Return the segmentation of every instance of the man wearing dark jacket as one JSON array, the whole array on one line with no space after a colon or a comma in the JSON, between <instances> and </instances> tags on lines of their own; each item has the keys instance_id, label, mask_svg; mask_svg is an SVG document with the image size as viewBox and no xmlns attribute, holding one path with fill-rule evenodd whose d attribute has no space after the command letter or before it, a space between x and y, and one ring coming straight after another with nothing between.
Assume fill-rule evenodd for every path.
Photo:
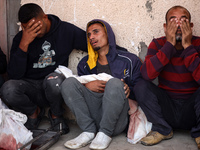
<instances>
[{"instance_id":1,"label":"man wearing dark jacket","mask_svg":"<svg viewBox=\"0 0 200 150\"><path fill-rule=\"evenodd\" d=\"M1 73L0 78L0 89L1 87L5 81L4 80L3 76L1 75L4 74L6 72L7 64L6 56L1 49L1 46L0 49L0 75Z\"/></svg>"},{"instance_id":2,"label":"man wearing dark jacket","mask_svg":"<svg viewBox=\"0 0 200 150\"><path fill-rule=\"evenodd\" d=\"M58 123L62 123L63 129L63 133L67 133L69 129L62 116L63 112L62 104L63 100L59 90L60 83L64 80L64 76L56 73L51 73L60 65L68 66L68 58L73 49L79 49L87 51L85 32L79 28L69 23L61 21L57 16L51 15L46 15L43 11L40 6L30 3L22 6L18 13L19 20L21 23L22 30L14 37L10 55L10 60L8 68L8 74L11 80L7 81L2 88L3 99L11 106L15 109L20 111L28 116L28 120L25 125L29 129L33 129L37 128L44 113L44 106L51 106L48 115L53 126ZM58 126L53 129L58 130L60 126Z\"/></svg>"},{"instance_id":3,"label":"man wearing dark jacket","mask_svg":"<svg viewBox=\"0 0 200 150\"><path fill-rule=\"evenodd\" d=\"M79 63L78 68L78 76L94 74L105 73L114 76L109 81L95 80L82 85L77 79L71 77L66 79L63 82L61 86L61 93L66 103L75 115L79 126L84 131L79 136L65 143L65 147L72 149L80 148L92 142L90 146L91 149L104 149L108 147L113 136L121 133L126 127L128 123L128 108L129 110L128 98L134 99L133 87L140 78L140 70L141 62L139 58L135 55L126 51L122 51L116 48L115 36L109 24L102 20L93 20L87 24L88 56L84 57Z\"/></svg>"}]
</instances>

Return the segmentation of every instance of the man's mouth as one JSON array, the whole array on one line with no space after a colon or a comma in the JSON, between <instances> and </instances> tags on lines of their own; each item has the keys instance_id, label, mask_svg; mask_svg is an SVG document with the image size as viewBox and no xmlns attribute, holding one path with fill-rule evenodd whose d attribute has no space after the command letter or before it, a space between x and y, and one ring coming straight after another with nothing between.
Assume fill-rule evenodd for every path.
<instances>
[{"instance_id":1,"label":"man's mouth","mask_svg":"<svg viewBox=\"0 0 200 150\"><path fill-rule=\"evenodd\" d=\"M97 43L97 41L92 41L91 44L93 46L95 46Z\"/></svg>"}]
</instances>

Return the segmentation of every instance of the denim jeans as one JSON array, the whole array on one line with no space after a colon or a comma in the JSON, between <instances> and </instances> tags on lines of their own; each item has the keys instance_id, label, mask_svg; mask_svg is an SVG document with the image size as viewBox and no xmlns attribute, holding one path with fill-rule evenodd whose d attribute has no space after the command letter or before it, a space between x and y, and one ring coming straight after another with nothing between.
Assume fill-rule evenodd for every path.
<instances>
[{"instance_id":1,"label":"denim jeans","mask_svg":"<svg viewBox=\"0 0 200 150\"><path fill-rule=\"evenodd\" d=\"M43 107L50 106L50 108L53 114L57 116L61 116L63 114L63 110L62 106L63 100L60 91L60 85L65 78L63 75L56 73L50 73L45 79L37 80L29 79L13 80L9 80L5 82L1 89L2 97L2 98L5 102L7 104L12 107L12 108L25 114L29 116L33 114L35 111L37 107Z\"/></svg>"},{"instance_id":2,"label":"denim jeans","mask_svg":"<svg viewBox=\"0 0 200 150\"><path fill-rule=\"evenodd\" d=\"M79 126L83 131L96 133L96 132L100 131L104 133L109 136L117 135L123 131L126 127L128 123L128 108L129 110L128 100L125 95L123 82L116 78L110 79L106 84L105 88L104 93L99 93L93 92L88 89L77 80L72 77L64 80L61 86L61 93L63 97L65 102L74 114L76 118L77 122Z\"/></svg>"}]
</instances>

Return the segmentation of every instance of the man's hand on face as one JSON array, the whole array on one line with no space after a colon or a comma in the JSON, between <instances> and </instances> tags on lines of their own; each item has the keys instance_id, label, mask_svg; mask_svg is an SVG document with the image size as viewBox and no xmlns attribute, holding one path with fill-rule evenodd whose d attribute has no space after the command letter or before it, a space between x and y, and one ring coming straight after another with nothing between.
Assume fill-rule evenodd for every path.
<instances>
[{"instance_id":1,"label":"man's hand on face","mask_svg":"<svg viewBox=\"0 0 200 150\"><path fill-rule=\"evenodd\" d=\"M22 38L20 43L19 46L24 52L27 52L29 44L36 38L39 33L40 35L41 29L42 26L40 21L36 22L35 23L35 19L33 19L28 22L26 27L21 26L22 28Z\"/></svg>"},{"instance_id":2,"label":"man's hand on face","mask_svg":"<svg viewBox=\"0 0 200 150\"><path fill-rule=\"evenodd\" d=\"M92 91L95 92L99 93L103 93L106 85L107 81L97 80L93 81L92 81L85 84L85 88L86 87Z\"/></svg>"},{"instance_id":3,"label":"man's hand on face","mask_svg":"<svg viewBox=\"0 0 200 150\"><path fill-rule=\"evenodd\" d=\"M189 46L191 45L192 35L192 29L190 23L188 19L181 19L180 26L182 33L182 45L184 48L185 49Z\"/></svg>"},{"instance_id":4,"label":"man's hand on face","mask_svg":"<svg viewBox=\"0 0 200 150\"><path fill-rule=\"evenodd\" d=\"M171 18L173 19L169 19L171 20L167 22L169 23L167 23L165 32L167 41L171 43L171 44L175 46L176 44L176 32L178 27L177 23L177 19L175 18Z\"/></svg>"}]
</instances>

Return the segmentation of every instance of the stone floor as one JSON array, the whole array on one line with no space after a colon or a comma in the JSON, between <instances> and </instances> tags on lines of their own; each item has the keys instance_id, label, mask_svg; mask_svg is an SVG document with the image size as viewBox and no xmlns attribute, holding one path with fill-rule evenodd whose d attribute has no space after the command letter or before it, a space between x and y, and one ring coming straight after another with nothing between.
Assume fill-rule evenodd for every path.
<instances>
[{"instance_id":1,"label":"stone floor","mask_svg":"<svg viewBox=\"0 0 200 150\"><path fill-rule=\"evenodd\" d=\"M126 135L127 134L123 133L115 137L113 137L113 139L110 145L107 149L108 150L197 150L197 147L195 142L193 138L191 138L189 131L188 131L176 130L178 131L174 131L174 136L172 139L163 141L160 143L156 145L152 146L145 146L139 143L134 145L127 142ZM53 145L49 150L66 150L68 149L64 147L64 143L68 140L74 138L80 134L81 132L80 128L75 124L69 124L70 128L70 132L68 134L64 135L63 135L59 138L58 142ZM40 128L48 128L49 124L48 120L47 119L43 119L45 120L41 123ZM82 150L89 150L89 146L86 146L86 147L79 149Z\"/></svg>"}]
</instances>

